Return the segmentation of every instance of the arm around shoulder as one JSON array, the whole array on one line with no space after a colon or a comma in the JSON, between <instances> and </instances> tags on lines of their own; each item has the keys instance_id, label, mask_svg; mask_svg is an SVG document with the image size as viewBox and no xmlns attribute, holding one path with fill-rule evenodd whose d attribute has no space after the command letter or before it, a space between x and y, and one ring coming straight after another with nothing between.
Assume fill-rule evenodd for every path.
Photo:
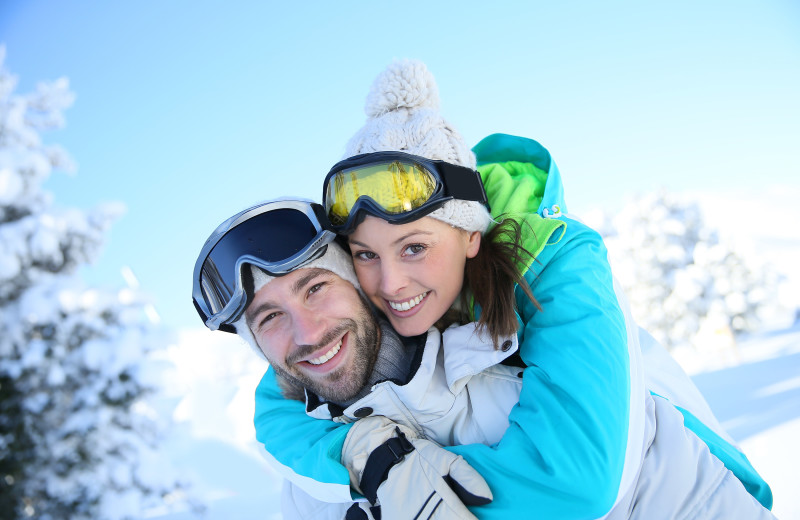
<instances>
[{"instance_id":1,"label":"arm around shoulder","mask_svg":"<svg viewBox=\"0 0 800 520\"><path fill-rule=\"evenodd\" d=\"M269 368L256 388L254 424L258 441L264 445L268 459L282 476L316 498L331 502L351 502L348 471L340 462L342 446L351 425L309 417L305 412L305 405L300 401L285 399L281 393L273 369Z\"/></svg>"}]
</instances>

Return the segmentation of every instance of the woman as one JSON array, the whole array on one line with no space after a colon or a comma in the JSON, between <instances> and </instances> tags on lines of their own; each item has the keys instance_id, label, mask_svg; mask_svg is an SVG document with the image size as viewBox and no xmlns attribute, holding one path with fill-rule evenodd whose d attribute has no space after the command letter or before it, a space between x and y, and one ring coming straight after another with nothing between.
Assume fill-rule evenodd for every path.
<instances>
[{"instance_id":1,"label":"woman","mask_svg":"<svg viewBox=\"0 0 800 520\"><path fill-rule=\"evenodd\" d=\"M474 148L492 210L512 216L523 236L504 234L500 225L485 235L488 219L480 213L479 201L450 200L434 208L421 206L392 216L373 208L358 208L335 188L337 173L346 181L350 163L336 165L329 176L334 182L324 195L331 218L343 220L362 290L403 335L421 334L433 323L478 319L495 338L503 334L510 315L519 319L520 358L525 367L519 404L509 415L510 426L498 444L454 446L447 449L463 456L492 486L494 501L473 511L482 518L508 518L509 513L571 518L629 517L635 500L657 504L660 496L673 497L662 488L642 487L642 470L654 461L644 456L653 447L678 449L694 438L660 440L655 425L659 412L668 418L671 405L647 393L640 355L638 330L615 291L602 240L594 231L566 216L559 175L546 150L533 141L496 134ZM394 65L377 80L368 99L368 114L374 117L349 143L347 155L382 150L399 150L469 168L475 163L458 135L438 117L435 85L423 65L406 62ZM347 471L339 464L342 442L358 428L307 419L299 402L283 401L270 371L257 389L255 423L259 439L280 464L307 478L330 483L331 499L349 499ZM695 432L766 507L772 505L769 489L741 454L710 429L695 425ZM703 514L701 508L718 506L707 502L701 488L680 495L687 500L680 514ZM429 254L445 243L450 271L433 270ZM507 262L517 265L523 283L513 285L509 299L496 298L509 284ZM742 484L718 466L715 470L729 487ZM359 160L361 168L386 159L372 154ZM659 477L651 480L666 485L673 481ZM525 283L534 291L536 301L525 291ZM465 278L457 270L463 260ZM524 212L537 207L541 214ZM687 412L687 425L695 418Z\"/></svg>"}]
</instances>

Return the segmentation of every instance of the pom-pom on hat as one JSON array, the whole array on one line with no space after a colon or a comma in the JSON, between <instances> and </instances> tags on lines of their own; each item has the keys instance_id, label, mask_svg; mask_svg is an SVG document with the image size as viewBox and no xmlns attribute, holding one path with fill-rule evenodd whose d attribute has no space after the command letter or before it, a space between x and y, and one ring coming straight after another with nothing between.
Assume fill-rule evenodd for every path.
<instances>
[{"instance_id":1,"label":"pom-pom on hat","mask_svg":"<svg viewBox=\"0 0 800 520\"><path fill-rule=\"evenodd\" d=\"M380 151L401 151L434 160L440 160L474 169L477 165L475 157L458 132L441 116L438 89L432 74L421 61L405 59L393 62L375 79L367 96L365 110L368 117L366 123L347 143L345 157ZM492 218L484 205L474 201L452 200L427 215L461 229L485 233Z\"/></svg>"},{"instance_id":2,"label":"pom-pom on hat","mask_svg":"<svg viewBox=\"0 0 800 520\"><path fill-rule=\"evenodd\" d=\"M354 285L355 289L360 290L360 286L353 267L352 258L335 242L331 242L322 256L298 268L298 269L315 268L328 270ZM249 269L253 280L253 289L251 294L248 290L248 302L252 301L252 297L262 288L276 278L258 267L250 264L243 267ZM260 357L265 358L264 354L258 345L252 332L249 327L244 313L234 324L237 334L246 341Z\"/></svg>"}]
</instances>

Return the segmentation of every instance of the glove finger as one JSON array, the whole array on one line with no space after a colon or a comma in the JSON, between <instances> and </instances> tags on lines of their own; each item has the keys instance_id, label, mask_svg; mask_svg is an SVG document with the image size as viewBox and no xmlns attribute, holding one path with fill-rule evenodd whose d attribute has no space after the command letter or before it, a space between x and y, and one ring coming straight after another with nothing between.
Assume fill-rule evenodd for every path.
<instances>
[{"instance_id":1,"label":"glove finger","mask_svg":"<svg viewBox=\"0 0 800 520\"><path fill-rule=\"evenodd\" d=\"M459 457L451 459L450 464L438 465L438 468L425 463L425 459L421 458L423 468L419 475L424 476L430 487L434 490L434 494L424 511L430 511L429 518L442 520L449 519L475 519L474 515L468 510L467 505L483 505L491 502L491 492L482 477L463 460ZM475 486L466 489L462 482L457 482L448 474L442 475L449 470L448 466L459 460L462 462L461 477L468 475L468 484ZM457 488L468 501L463 501L456 490ZM417 518L427 518L423 514Z\"/></svg>"},{"instance_id":2,"label":"glove finger","mask_svg":"<svg viewBox=\"0 0 800 520\"><path fill-rule=\"evenodd\" d=\"M472 490L465 488L449 474L443 477L443 478L448 485L463 503L466 505L474 506L485 505L491 502L493 497L487 486L486 490L481 490L480 494L474 494Z\"/></svg>"},{"instance_id":3,"label":"glove finger","mask_svg":"<svg viewBox=\"0 0 800 520\"><path fill-rule=\"evenodd\" d=\"M477 517L470 512L466 506L451 496L445 497L437 493L434 493L416 518L420 519L437 520L477 520Z\"/></svg>"},{"instance_id":4,"label":"glove finger","mask_svg":"<svg viewBox=\"0 0 800 520\"><path fill-rule=\"evenodd\" d=\"M400 511L394 511L387 515L387 510L386 506L382 506L382 519L385 520L403 519L412 517L416 519L439 520L478 520L465 506L456 499L451 496L446 499L434 490L426 499L416 511L405 507Z\"/></svg>"},{"instance_id":5,"label":"glove finger","mask_svg":"<svg viewBox=\"0 0 800 520\"><path fill-rule=\"evenodd\" d=\"M448 475L443 477L450 487L463 502L468 505L483 505L491 502L493 495L488 485L482 476L460 456L459 456L451 462Z\"/></svg>"}]
</instances>

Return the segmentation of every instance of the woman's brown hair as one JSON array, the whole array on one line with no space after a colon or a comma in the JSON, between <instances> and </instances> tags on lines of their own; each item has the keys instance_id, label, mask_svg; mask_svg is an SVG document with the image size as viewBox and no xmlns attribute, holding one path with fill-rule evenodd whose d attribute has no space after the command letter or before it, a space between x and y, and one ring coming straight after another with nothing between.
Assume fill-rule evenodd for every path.
<instances>
[{"instance_id":1,"label":"woman's brown hair","mask_svg":"<svg viewBox=\"0 0 800 520\"><path fill-rule=\"evenodd\" d=\"M518 326L516 310L515 288L518 284L538 310L542 310L523 275L534 257L522 244L523 233L522 224L515 219L505 218L482 236L478 254L473 258L467 259L464 276L464 288L461 294L461 309L470 309L475 305L481 306L481 312L478 322L479 329L487 330L497 348L500 338L516 334Z\"/></svg>"}]
</instances>

